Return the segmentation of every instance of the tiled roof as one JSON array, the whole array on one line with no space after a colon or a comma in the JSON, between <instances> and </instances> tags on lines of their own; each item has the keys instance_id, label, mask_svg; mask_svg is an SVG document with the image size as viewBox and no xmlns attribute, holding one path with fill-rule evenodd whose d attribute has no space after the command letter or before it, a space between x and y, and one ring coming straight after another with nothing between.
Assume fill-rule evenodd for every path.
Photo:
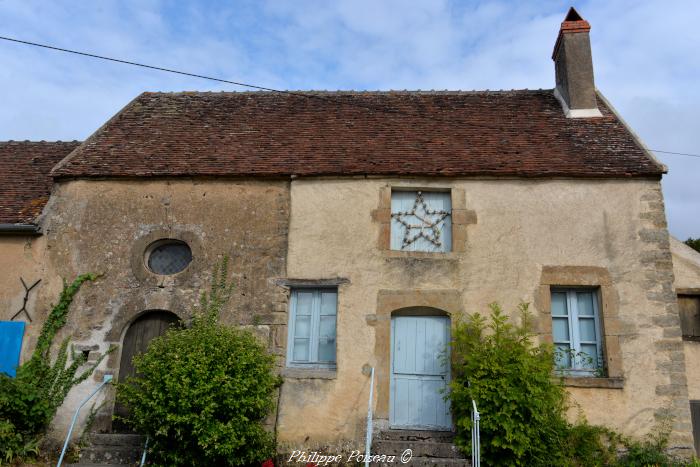
<instances>
[{"instance_id":1,"label":"tiled roof","mask_svg":"<svg viewBox=\"0 0 700 467\"><path fill-rule=\"evenodd\" d=\"M262 92L222 93L145 93L139 96L54 169L53 175L59 177L233 176L280 176L353 175L510 176L533 177L569 176L580 177L617 177L660 176L664 168L649 157L614 114L598 99L603 117L567 119L551 90L518 90L514 91L441 92L309 92L307 96Z\"/></svg>"},{"instance_id":2,"label":"tiled roof","mask_svg":"<svg viewBox=\"0 0 700 467\"><path fill-rule=\"evenodd\" d=\"M48 199L52 184L52 179L49 174L53 166L66 156L74 149L79 146L80 142L28 142L10 141L0 143L0 224L28 224L33 223L42 210Z\"/></svg>"}]
</instances>

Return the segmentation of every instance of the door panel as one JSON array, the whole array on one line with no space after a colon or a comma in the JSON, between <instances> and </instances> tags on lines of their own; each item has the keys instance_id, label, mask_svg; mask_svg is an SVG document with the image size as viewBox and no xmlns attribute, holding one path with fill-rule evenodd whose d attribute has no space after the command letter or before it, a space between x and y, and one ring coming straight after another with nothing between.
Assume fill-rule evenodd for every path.
<instances>
[{"instance_id":1,"label":"door panel","mask_svg":"<svg viewBox=\"0 0 700 467\"><path fill-rule=\"evenodd\" d=\"M449 404L444 398L449 382L449 369L447 356L449 340L449 318L432 316L406 316L392 318L392 347L391 364L392 368L391 387L391 402L390 425L395 428L438 429L448 430L452 428Z\"/></svg>"},{"instance_id":2,"label":"door panel","mask_svg":"<svg viewBox=\"0 0 700 467\"><path fill-rule=\"evenodd\" d=\"M129 327L123 341L119 372L119 382L124 382L129 377L135 375L135 369L133 363L133 357L146 351L152 339L165 333L170 326L179 321L176 315L170 312L164 311L153 311L145 314L134 321ZM114 413L115 415L124 417L128 415L128 408L121 404L115 402ZM121 432L128 431L128 427L116 419L113 423L113 430Z\"/></svg>"}]
</instances>

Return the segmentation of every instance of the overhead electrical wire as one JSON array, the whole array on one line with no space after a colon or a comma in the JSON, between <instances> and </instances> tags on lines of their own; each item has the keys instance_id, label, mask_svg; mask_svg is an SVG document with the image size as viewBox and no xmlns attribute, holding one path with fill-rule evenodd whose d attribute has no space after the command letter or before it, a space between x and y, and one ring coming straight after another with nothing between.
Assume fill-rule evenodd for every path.
<instances>
[{"instance_id":1,"label":"overhead electrical wire","mask_svg":"<svg viewBox=\"0 0 700 467\"><path fill-rule=\"evenodd\" d=\"M653 149L647 149L650 151L658 153L662 153L667 154L684 156L691 157L700 158L700 154L683 153L677 152L666 151Z\"/></svg>"},{"instance_id":2,"label":"overhead electrical wire","mask_svg":"<svg viewBox=\"0 0 700 467\"><path fill-rule=\"evenodd\" d=\"M126 60L74 50L59 47L0 35L1 40L12 42L93 58L159 71L218 82L257 90L277 93L312 99L318 99L337 104L354 106L372 111L423 118L438 121L442 120L424 115L414 114L394 109L372 107L345 100L340 100L321 95L315 92L302 92L277 89L248 83L213 77L196 73L193 73ZM700 154L696 154L676 152L652 149L647 149L651 152L700 158ZM482 125L470 121L470 125L488 128L494 128L491 126ZM450 124L455 121L449 120Z\"/></svg>"}]
</instances>

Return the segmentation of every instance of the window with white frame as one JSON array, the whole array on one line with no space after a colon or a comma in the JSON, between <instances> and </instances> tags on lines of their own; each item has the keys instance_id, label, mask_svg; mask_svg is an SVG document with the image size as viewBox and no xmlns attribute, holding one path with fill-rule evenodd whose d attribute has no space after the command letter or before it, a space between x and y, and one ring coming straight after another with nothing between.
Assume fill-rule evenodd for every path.
<instances>
[{"instance_id":1,"label":"window with white frame","mask_svg":"<svg viewBox=\"0 0 700 467\"><path fill-rule=\"evenodd\" d=\"M558 288L551 291L552 336L555 347L556 366L564 373L572 375L589 376L599 373L603 366L603 355L598 295L597 289L564 289Z\"/></svg>"},{"instance_id":2,"label":"window with white frame","mask_svg":"<svg viewBox=\"0 0 700 467\"><path fill-rule=\"evenodd\" d=\"M300 288L292 290L291 295L287 362L288 366L307 367L334 368L336 363L336 333L337 293L336 289L322 289Z\"/></svg>"},{"instance_id":3,"label":"window with white frame","mask_svg":"<svg viewBox=\"0 0 700 467\"><path fill-rule=\"evenodd\" d=\"M391 250L431 252L448 252L452 250L451 197L450 192L402 191L394 190L392 194L391 205Z\"/></svg>"}]
</instances>

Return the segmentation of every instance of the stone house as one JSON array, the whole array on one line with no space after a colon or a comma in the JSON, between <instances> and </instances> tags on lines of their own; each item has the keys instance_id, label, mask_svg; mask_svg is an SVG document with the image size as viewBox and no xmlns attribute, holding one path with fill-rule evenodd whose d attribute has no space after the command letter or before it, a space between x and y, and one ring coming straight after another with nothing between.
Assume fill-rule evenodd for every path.
<instances>
[{"instance_id":1,"label":"stone house","mask_svg":"<svg viewBox=\"0 0 700 467\"><path fill-rule=\"evenodd\" d=\"M569 392L588 419L638 437L650 432L661 417L672 416L671 448L686 454L693 450L690 399L700 399L686 383L700 378L687 362L700 358L694 312L678 310L691 310L700 295L700 260L668 235L660 182L665 170L594 86L588 23L572 10L563 22L554 49L556 88L544 90L450 92L142 93L82 143L0 142L0 320L26 322L18 358L28 357L50 304L58 295L63 280L91 270L104 276L80 292L65 332L93 360L114 344L120 348L104 360L94 378L74 389L54 422L56 438L63 436L75 406L108 373L121 377L133 371L130 359L173 320L187 320L217 258L228 254L237 288L223 319L226 323L253 327L277 356L284 381L275 422L280 441L290 446L362 445L370 384L368 368L375 368L374 423L376 429L452 430L450 409L438 392L449 382L449 369L439 362L439 350L448 342L451 324L464 313L485 310L495 300L511 311L522 301L531 303L540 337L562 349L561 365ZM112 431L112 394L107 391L96 429Z\"/></svg>"}]
</instances>

